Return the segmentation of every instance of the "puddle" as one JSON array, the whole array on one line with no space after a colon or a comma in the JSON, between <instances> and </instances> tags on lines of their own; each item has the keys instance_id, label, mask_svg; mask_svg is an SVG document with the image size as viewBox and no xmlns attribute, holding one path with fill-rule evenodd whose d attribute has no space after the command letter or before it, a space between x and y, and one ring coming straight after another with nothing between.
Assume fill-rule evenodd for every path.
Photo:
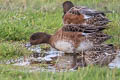
<instances>
[{"instance_id":1,"label":"puddle","mask_svg":"<svg viewBox=\"0 0 120 80\"><path fill-rule=\"evenodd\" d=\"M109 68L120 68L120 51L117 52L118 54L114 60L110 63L109 62L109 66L108 64Z\"/></svg>"},{"instance_id":2,"label":"puddle","mask_svg":"<svg viewBox=\"0 0 120 80\"><path fill-rule=\"evenodd\" d=\"M20 66L29 68L30 73L31 72L36 71L47 71L45 70L49 71L53 71L51 72L57 71L54 65L56 63L52 63L56 61L58 57L63 55L64 53L65 52L54 50L56 49L50 48L47 52L46 50L42 50L40 47L40 45L35 46L26 48L34 53L29 56L27 56L23 57L23 56L17 59L11 59L6 61L6 60L0 62L0 64L11 64L16 66Z\"/></svg>"},{"instance_id":3,"label":"puddle","mask_svg":"<svg viewBox=\"0 0 120 80\"><path fill-rule=\"evenodd\" d=\"M64 52L55 50L54 48L50 48L48 51L44 50L43 51L40 47L40 45L38 45L33 47L28 47L28 50L33 51L33 54L29 56L25 57L21 57L17 59L13 59L6 61L1 61L0 64L11 64L17 66L22 66L28 68L29 68L29 72L38 71L51 71L53 72L58 71L60 70L55 67L55 63L58 59L58 58L62 56L62 58L66 57L67 56L63 56L64 54ZM108 67L111 68L120 68L120 51L117 52L118 54L114 60L110 63L109 63ZM68 57L64 60L64 59L60 62L61 64L58 63L57 65L69 65L67 64L65 63L69 63L70 66L71 65L72 57ZM62 69L59 71L66 71L66 69ZM69 69L73 71L75 70L71 69ZM27 46L29 46L28 44Z\"/></svg>"}]
</instances>

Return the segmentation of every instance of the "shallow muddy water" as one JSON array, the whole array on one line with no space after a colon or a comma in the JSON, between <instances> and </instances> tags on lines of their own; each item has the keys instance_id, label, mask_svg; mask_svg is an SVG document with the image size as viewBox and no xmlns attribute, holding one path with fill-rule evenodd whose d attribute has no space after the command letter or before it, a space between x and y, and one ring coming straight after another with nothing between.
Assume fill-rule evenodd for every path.
<instances>
[{"instance_id":1,"label":"shallow muddy water","mask_svg":"<svg viewBox=\"0 0 120 80\"><path fill-rule=\"evenodd\" d=\"M120 68L120 51L118 51L118 54L114 60L110 63L109 62L109 66L108 64L109 68Z\"/></svg>"},{"instance_id":2,"label":"shallow muddy water","mask_svg":"<svg viewBox=\"0 0 120 80\"><path fill-rule=\"evenodd\" d=\"M29 72L38 71L51 71L53 72L58 71L60 70L56 67L56 63L59 57L61 57L64 58L62 61L59 65L66 66L64 65L69 65L65 63L69 63L70 66L72 64L70 64L72 60L71 61L72 57L68 58L65 57L65 59L64 56L64 52L58 51L52 48L51 48L47 51L41 49L40 46L41 45L38 45L33 47L28 47L28 50L33 51L33 52L34 53L29 56L24 56L24 57L22 56L17 59L13 59L5 61L1 61L0 64L11 64L15 66L20 66L25 67L29 69ZM117 54L116 58L110 63L109 63L108 67L111 68L120 68L120 51L118 51ZM66 69L62 69L59 71L66 71ZM68 70L72 70L74 69L70 69Z\"/></svg>"},{"instance_id":3,"label":"shallow muddy water","mask_svg":"<svg viewBox=\"0 0 120 80\"><path fill-rule=\"evenodd\" d=\"M51 48L47 51L41 49L39 45L35 46L26 48L34 53L29 56L23 56L25 57L22 56L16 59L13 59L0 61L0 64L10 64L16 66L26 67L30 69L29 70L30 72L35 71L54 71L52 72L57 71L54 65L55 65L55 61L56 61L58 57L64 55L64 52L58 51L52 48Z\"/></svg>"}]
</instances>

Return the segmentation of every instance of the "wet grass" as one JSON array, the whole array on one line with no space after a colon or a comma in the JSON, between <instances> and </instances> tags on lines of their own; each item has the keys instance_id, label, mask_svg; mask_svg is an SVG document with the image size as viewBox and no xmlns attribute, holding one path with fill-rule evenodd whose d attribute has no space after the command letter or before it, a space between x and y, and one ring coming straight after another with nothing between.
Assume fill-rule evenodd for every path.
<instances>
[{"instance_id":1,"label":"wet grass","mask_svg":"<svg viewBox=\"0 0 120 80\"><path fill-rule=\"evenodd\" d=\"M41 32L39 31L46 32L52 34L63 25L62 22L62 14L63 16L62 9L62 2L66 1L64 0L0 0L0 59L6 59L15 58L22 55L22 56L31 52L28 51L22 46L18 43L17 44L11 43L14 42L18 41L21 43L29 41L29 37L32 33L37 32ZM33 73L18 71L21 70L17 68L14 71L11 69L15 69L15 67L11 66L4 65L0 65L0 80L118 80L120 79L119 74L120 74L120 70L116 69L112 70L106 68L92 67L83 68L78 71L72 72L66 73L68 72L62 73L40 72L33 72ZM110 28L105 31L108 34L113 36L112 39L108 40L107 43L112 43L119 48L120 46L120 15L120 4L119 6L120 0L70 0L73 2L77 5L81 5L91 7L89 8L93 8L104 11L105 9L112 11L112 13L108 14L107 15L110 20L112 20L109 27ZM24 71L27 69L22 69Z\"/></svg>"},{"instance_id":2,"label":"wet grass","mask_svg":"<svg viewBox=\"0 0 120 80\"><path fill-rule=\"evenodd\" d=\"M32 52L27 50L27 48L23 47L25 46L21 44L23 43L17 42L9 42L5 41L5 42L0 43L0 60L14 59L19 57L20 56L26 56L31 54Z\"/></svg>"},{"instance_id":3,"label":"wet grass","mask_svg":"<svg viewBox=\"0 0 120 80\"><path fill-rule=\"evenodd\" d=\"M106 67L102 68L90 66L89 67L81 68L77 71L71 72L73 71L63 72L29 72L29 70L22 67L23 68L12 66L8 66L10 65L4 66L5 65L0 65L1 66L0 69L0 79L3 80L120 80L120 75L119 77L120 71L119 69L115 69L111 70ZM20 69L22 70L17 70Z\"/></svg>"}]
</instances>

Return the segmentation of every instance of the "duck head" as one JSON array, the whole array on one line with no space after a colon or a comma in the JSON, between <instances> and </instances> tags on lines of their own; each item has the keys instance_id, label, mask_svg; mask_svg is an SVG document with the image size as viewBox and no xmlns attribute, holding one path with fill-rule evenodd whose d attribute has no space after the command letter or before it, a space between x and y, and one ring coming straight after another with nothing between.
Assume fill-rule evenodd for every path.
<instances>
[{"instance_id":1,"label":"duck head","mask_svg":"<svg viewBox=\"0 0 120 80\"><path fill-rule=\"evenodd\" d=\"M48 34L43 32L36 32L38 33L33 33L30 37L30 43L31 45L35 45L45 43L49 43L49 38L50 40L51 35Z\"/></svg>"},{"instance_id":2,"label":"duck head","mask_svg":"<svg viewBox=\"0 0 120 80\"><path fill-rule=\"evenodd\" d=\"M64 16L67 12L68 11L73 7L74 7L73 3L70 1L65 1L63 4L63 8Z\"/></svg>"}]
</instances>

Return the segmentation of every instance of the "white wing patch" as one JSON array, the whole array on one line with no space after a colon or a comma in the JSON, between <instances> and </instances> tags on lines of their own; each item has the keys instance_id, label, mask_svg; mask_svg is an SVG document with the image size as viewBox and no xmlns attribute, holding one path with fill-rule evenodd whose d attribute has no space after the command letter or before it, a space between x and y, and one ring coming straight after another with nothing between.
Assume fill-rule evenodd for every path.
<instances>
[{"instance_id":1,"label":"white wing patch","mask_svg":"<svg viewBox=\"0 0 120 80\"><path fill-rule=\"evenodd\" d=\"M68 41L60 40L55 43L55 47L60 50L67 53L73 53L74 51L74 47L72 43L73 42Z\"/></svg>"}]
</instances>

